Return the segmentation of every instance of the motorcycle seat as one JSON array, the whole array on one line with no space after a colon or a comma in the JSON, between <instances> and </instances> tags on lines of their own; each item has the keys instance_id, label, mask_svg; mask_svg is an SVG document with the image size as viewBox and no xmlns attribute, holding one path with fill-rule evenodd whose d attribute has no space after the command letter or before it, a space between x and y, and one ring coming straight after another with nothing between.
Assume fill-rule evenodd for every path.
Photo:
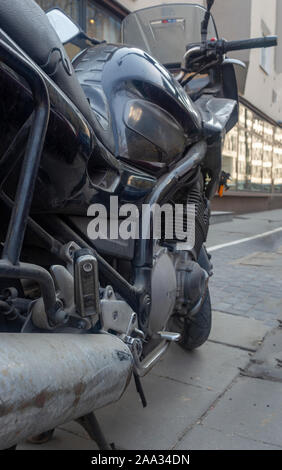
<instances>
[{"instance_id":1,"label":"motorcycle seat","mask_svg":"<svg viewBox=\"0 0 282 470\"><path fill-rule=\"evenodd\" d=\"M46 73L77 107L93 128L96 124L94 117L86 97L79 83L70 61L58 36L49 21L43 10L32 0L1 0L0 5L0 27L42 70Z\"/></svg>"}]
</instances>

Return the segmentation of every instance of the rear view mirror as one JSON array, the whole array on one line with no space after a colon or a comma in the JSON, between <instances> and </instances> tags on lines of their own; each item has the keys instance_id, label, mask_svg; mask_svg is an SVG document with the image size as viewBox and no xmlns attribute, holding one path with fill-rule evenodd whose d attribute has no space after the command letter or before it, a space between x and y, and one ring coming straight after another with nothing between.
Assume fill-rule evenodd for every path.
<instances>
[{"instance_id":1,"label":"rear view mirror","mask_svg":"<svg viewBox=\"0 0 282 470\"><path fill-rule=\"evenodd\" d=\"M63 44L70 42L74 38L80 34L81 32L80 28L74 23L70 17L65 14L62 10L58 8L50 9L46 14L52 26L56 32L60 39Z\"/></svg>"},{"instance_id":2,"label":"rear view mirror","mask_svg":"<svg viewBox=\"0 0 282 470\"><path fill-rule=\"evenodd\" d=\"M214 3L214 0L207 0L207 10L210 11L211 10Z\"/></svg>"}]
</instances>

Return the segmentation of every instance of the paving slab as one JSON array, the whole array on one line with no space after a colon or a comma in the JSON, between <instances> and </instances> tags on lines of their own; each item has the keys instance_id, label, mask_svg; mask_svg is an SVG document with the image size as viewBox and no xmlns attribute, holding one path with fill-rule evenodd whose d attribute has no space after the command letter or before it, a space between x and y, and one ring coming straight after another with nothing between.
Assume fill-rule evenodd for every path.
<instances>
[{"instance_id":1,"label":"paving slab","mask_svg":"<svg viewBox=\"0 0 282 470\"><path fill-rule=\"evenodd\" d=\"M136 394L135 388L132 383L125 397L117 404L102 410L98 413L104 431L110 441L114 441L119 447L130 449L140 448L168 448L174 445L178 438L208 407L224 390L237 375L240 369L245 367L250 360L249 352L209 342L193 352L186 352L177 345L172 345L163 359L142 382L148 402L148 408L143 410ZM71 422L61 428L70 431L82 437L87 437L85 431L76 423ZM123 423L126 416L126 431ZM168 432L167 425L172 431Z\"/></svg>"},{"instance_id":2,"label":"paving slab","mask_svg":"<svg viewBox=\"0 0 282 470\"><path fill-rule=\"evenodd\" d=\"M282 252L278 251L282 248L280 246L276 252L256 252L246 256L238 259L231 264L239 264L249 266L254 266L275 269L279 274L282 273Z\"/></svg>"},{"instance_id":3,"label":"paving slab","mask_svg":"<svg viewBox=\"0 0 282 470\"><path fill-rule=\"evenodd\" d=\"M232 433L227 432L227 433L215 430L202 425L196 425L179 443L176 447L177 450L282 450L282 447L269 445L262 442L253 440L253 439L242 437Z\"/></svg>"},{"instance_id":4,"label":"paving slab","mask_svg":"<svg viewBox=\"0 0 282 470\"><path fill-rule=\"evenodd\" d=\"M282 329L278 328L270 332L265 339L262 346L255 354L252 358L249 366L246 371L246 374L249 376L262 378L266 379L270 379L282 382Z\"/></svg>"},{"instance_id":5,"label":"paving slab","mask_svg":"<svg viewBox=\"0 0 282 470\"><path fill-rule=\"evenodd\" d=\"M119 402L97 412L97 416L108 441L124 449L156 449L189 448L260 449L282 447L281 406L282 384L274 381L273 371L271 377L272 381L256 379L251 377L237 377L239 370L244 369L270 328L266 323L278 318L277 309L282 300L281 281L277 275L278 266L275 250L281 255L281 232L275 236L233 246L213 253L215 272L210 284L212 293L216 296L216 303L231 313L214 312L213 326L210 341L193 353L188 353L173 345L164 358L142 382L149 406L143 409L133 383ZM282 226L282 210L250 215L211 227L208 245L215 245L264 232ZM20 445L19 449L95 449L95 445L77 423L71 422L58 428L52 441L42 446L36 446L25 443ZM244 258L254 252L267 253L241 264L232 264L235 260ZM264 321L258 321L246 317L254 315ZM268 269L275 264L276 270ZM233 386L228 390L233 379Z\"/></svg>"},{"instance_id":6,"label":"paving slab","mask_svg":"<svg viewBox=\"0 0 282 470\"><path fill-rule=\"evenodd\" d=\"M176 344L171 345L168 351L160 363L154 367L151 373L158 376L168 377L177 381L199 386L208 390L213 390L221 392L229 385L239 372L239 369L244 369L250 360L250 353L237 348L227 347L223 345L207 342L201 347L192 352L185 351Z\"/></svg>"},{"instance_id":7,"label":"paving slab","mask_svg":"<svg viewBox=\"0 0 282 470\"><path fill-rule=\"evenodd\" d=\"M278 326L279 320L282 320L282 293L281 289L282 269L281 243L282 239L282 231L277 234L275 242L271 236L264 238L255 240L250 243L244 243L229 247L228 250L222 249L214 252L212 259L214 266L214 275L210 280L210 289L213 309L215 310L251 318L262 321L272 327ZM249 225L252 227L253 217L250 217ZM216 234L220 237L220 232Z\"/></svg>"},{"instance_id":8,"label":"paving slab","mask_svg":"<svg viewBox=\"0 0 282 470\"><path fill-rule=\"evenodd\" d=\"M224 335L224 341L234 342L238 347L233 347L214 343L209 341L199 349L189 353L183 350L177 345L172 345L163 359L142 382L149 406L143 410L133 383L130 386L121 401L101 410L97 414L105 434L110 442L114 442L118 447L126 449L168 449L173 447L190 426L198 420L208 409L237 375L240 369L244 369L250 358L250 352L241 349L241 347L255 348L265 334L267 330L260 322L239 317L240 323L233 324L236 317L215 312L214 319L214 327L217 332L216 322L226 321L226 329L234 331L231 338L229 333ZM88 437L83 428L76 423L72 422L61 426L60 430L68 431L67 440L77 437L84 441L77 444L82 446L94 444L85 444L84 440ZM48 445L58 448L59 442L51 441Z\"/></svg>"},{"instance_id":9,"label":"paving slab","mask_svg":"<svg viewBox=\"0 0 282 470\"><path fill-rule=\"evenodd\" d=\"M266 334L270 331L271 327L258 320L237 315L232 315L216 311L213 311L213 323L211 333L209 340L244 349L251 351L256 351Z\"/></svg>"},{"instance_id":10,"label":"paving slab","mask_svg":"<svg viewBox=\"0 0 282 470\"><path fill-rule=\"evenodd\" d=\"M232 387L208 413L206 417L203 421L204 425L210 428L215 429L224 433L235 434L272 445L282 446L282 408L281 404L282 390L282 384L277 382L246 377L239 377Z\"/></svg>"},{"instance_id":11,"label":"paving slab","mask_svg":"<svg viewBox=\"0 0 282 470\"><path fill-rule=\"evenodd\" d=\"M150 374L141 380L148 403L148 406L144 410L132 382L122 399L117 403L97 411L96 415L109 442L114 442L117 447L124 449L170 449L175 445L186 430L190 426L209 408L219 394L213 390L208 390L155 376ZM83 430L74 422L66 424L63 428L83 436Z\"/></svg>"},{"instance_id":12,"label":"paving slab","mask_svg":"<svg viewBox=\"0 0 282 470\"><path fill-rule=\"evenodd\" d=\"M44 444L39 445L31 444L27 442L22 443L17 446L17 450L97 450L97 447L95 443L89 439L83 438L71 432L67 432L57 427L53 436L52 440Z\"/></svg>"}]
</instances>

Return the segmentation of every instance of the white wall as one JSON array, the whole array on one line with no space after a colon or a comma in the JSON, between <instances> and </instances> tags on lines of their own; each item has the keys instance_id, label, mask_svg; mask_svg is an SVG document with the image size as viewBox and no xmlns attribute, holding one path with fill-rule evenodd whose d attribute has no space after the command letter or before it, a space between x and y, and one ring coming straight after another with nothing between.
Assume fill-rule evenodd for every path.
<instances>
[{"instance_id":1,"label":"white wall","mask_svg":"<svg viewBox=\"0 0 282 470\"><path fill-rule=\"evenodd\" d=\"M276 120L282 120L282 74L277 74L275 70L275 49L271 48L268 53L269 55L269 75L264 71L260 65L261 61L261 50L252 50L250 54L250 62L245 91L245 97L257 107ZM270 34L276 34L276 1L282 1L280 0L252 0L251 28L250 37L258 37L263 35L262 24L262 19ZM273 91L277 92L277 102L273 104Z\"/></svg>"}]
</instances>

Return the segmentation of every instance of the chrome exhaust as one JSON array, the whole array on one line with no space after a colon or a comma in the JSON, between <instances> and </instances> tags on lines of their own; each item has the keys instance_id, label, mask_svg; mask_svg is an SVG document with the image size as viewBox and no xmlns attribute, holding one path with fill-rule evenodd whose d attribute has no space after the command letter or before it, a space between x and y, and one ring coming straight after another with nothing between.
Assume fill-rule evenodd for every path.
<instances>
[{"instance_id":1,"label":"chrome exhaust","mask_svg":"<svg viewBox=\"0 0 282 470\"><path fill-rule=\"evenodd\" d=\"M97 409L119 400L128 385L132 373L133 359L130 350L118 337L108 334L35 334L1 333L0 338L0 449L6 449L31 436L39 434L69 421L85 415Z\"/></svg>"}]
</instances>

